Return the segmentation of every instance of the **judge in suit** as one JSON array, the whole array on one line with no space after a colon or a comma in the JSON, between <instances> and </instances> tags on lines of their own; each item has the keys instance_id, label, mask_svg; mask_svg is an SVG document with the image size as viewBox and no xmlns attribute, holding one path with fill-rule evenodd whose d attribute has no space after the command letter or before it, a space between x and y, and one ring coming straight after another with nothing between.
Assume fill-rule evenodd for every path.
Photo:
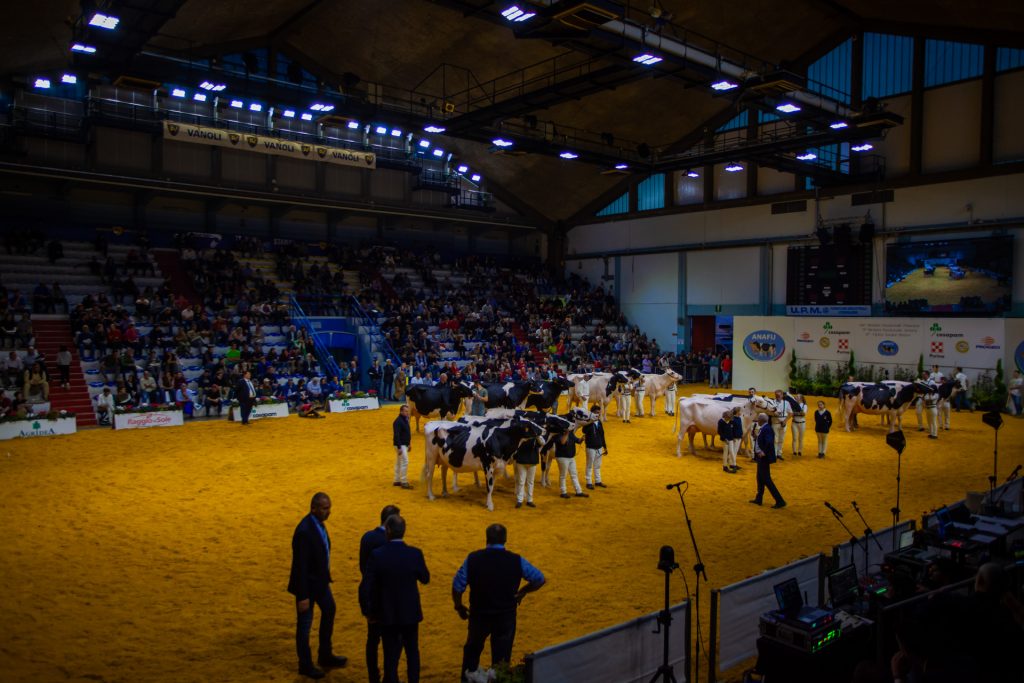
<instances>
[{"instance_id":1,"label":"judge in suit","mask_svg":"<svg viewBox=\"0 0 1024 683\"><path fill-rule=\"evenodd\" d=\"M370 683L380 683L380 673L378 655L378 651L381 641L381 631L380 624L372 617L367 572L371 555L374 551L387 543L387 538L384 523L389 516L401 514L399 508L393 505L387 505L382 510L380 516L381 525L366 532L361 538L359 552L359 566L362 577L358 589L358 595L361 612L367 619L367 637L365 651L368 674Z\"/></svg>"},{"instance_id":2,"label":"judge in suit","mask_svg":"<svg viewBox=\"0 0 1024 683\"><path fill-rule=\"evenodd\" d=\"M295 596L297 617L296 644L300 674L315 679L324 678L324 671L314 665L309 644L309 638L313 617L312 607L314 602L321 610L318 662L321 667L330 668L343 667L348 658L334 655L332 651L332 635L336 608L330 586L332 580L330 570L330 540L324 524L330 515L331 501L327 493L319 492L312 497L309 514L296 526L292 541L292 562L288 591Z\"/></svg>"},{"instance_id":3,"label":"judge in suit","mask_svg":"<svg viewBox=\"0 0 1024 683\"><path fill-rule=\"evenodd\" d=\"M428 585L430 577L421 549L404 544L405 521L400 515L391 515L384 521L388 542L371 553L367 571L368 588L371 615L380 624L384 653L384 683L398 683L398 665L403 648L407 658L407 683L419 683L420 658L418 643L418 626L423 618L417 582Z\"/></svg>"},{"instance_id":4,"label":"judge in suit","mask_svg":"<svg viewBox=\"0 0 1024 683\"><path fill-rule=\"evenodd\" d=\"M250 372L246 371L236 387L236 395L241 411L241 421L243 425L249 425L249 418L256 396L256 389L252 382Z\"/></svg>"},{"instance_id":5,"label":"judge in suit","mask_svg":"<svg viewBox=\"0 0 1024 683\"><path fill-rule=\"evenodd\" d=\"M766 413L760 413L757 419L758 429L755 441L755 459L757 463L757 496L749 502L761 506L765 487L769 490L776 502L773 507L777 509L785 507L786 503L779 492L771 478L770 465L775 462L777 458L775 444L775 432L769 425L769 419Z\"/></svg>"}]
</instances>

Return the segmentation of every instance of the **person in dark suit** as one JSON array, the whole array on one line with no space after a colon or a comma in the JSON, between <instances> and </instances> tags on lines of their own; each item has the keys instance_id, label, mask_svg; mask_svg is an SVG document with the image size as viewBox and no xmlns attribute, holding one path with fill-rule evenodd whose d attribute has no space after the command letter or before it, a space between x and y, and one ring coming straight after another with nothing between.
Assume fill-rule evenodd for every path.
<instances>
[{"instance_id":1,"label":"person in dark suit","mask_svg":"<svg viewBox=\"0 0 1024 683\"><path fill-rule=\"evenodd\" d=\"M407 658L407 683L419 683L420 658L418 643L418 626L423 618L417 581L425 585L429 583L430 575L421 550L404 544L405 521L400 515L392 515L385 520L384 524L388 542L371 553L367 571L368 590L371 616L380 624L384 653L384 683L398 683L398 665L403 648Z\"/></svg>"},{"instance_id":2,"label":"person in dark suit","mask_svg":"<svg viewBox=\"0 0 1024 683\"><path fill-rule=\"evenodd\" d=\"M367 638L365 650L368 674L370 683L380 683L380 675L378 655L378 651L381 641L381 631L380 624L371 616L371 604L367 574L370 558L373 552L387 543L387 537L384 524L388 517L401 514L399 508L393 505L387 505L382 510L380 516L381 525L366 532L361 538L359 553L359 566L362 577L358 589L358 596L361 612L367 619Z\"/></svg>"},{"instance_id":3,"label":"person in dark suit","mask_svg":"<svg viewBox=\"0 0 1024 683\"><path fill-rule=\"evenodd\" d=\"M315 679L324 678L325 672L314 665L309 644L309 638L313 617L312 607L314 603L321 609L319 636L318 664L325 668L336 668L345 666L348 658L334 655L332 649L333 628L336 608L330 585L332 581L330 570L330 540L324 524L330 515L331 501L327 493L319 492L312 497L309 513L297 526L293 535L291 572L287 591L295 596L297 617L296 644L300 674Z\"/></svg>"},{"instance_id":4,"label":"person in dark suit","mask_svg":"<svg viewBox=\"0 0 1024 683\"><path fill-rule=\"evenodd\" d=\"M757 418L758 429L755 444L755 459L757 463L757 496L749 502L761 506L765 487L769 490L776 502L773 508L783 508L787 505L771 478L770 465L776 461L775 436L773 429L769 425L769 419L766 413L760 413Z\"/></svg>"},{"instance_id":5,"label":"person in dark suit","mask_svg":"<svg viewBox=\"0 0 1024 683\"><path fill-rule=\"evenodd\" d=\"M586 453L585 478L587 489L602 488L608 488L602 481L601 472L601 466L603 458L607 453L607 446L602 422L598 420L585 426L582 431L584 436ZM595 403L590 408L592 412L600 413L600 406Z\"/></svg>"},{"instance_id":6,"label":"person in dark suit","mask_svg":"<svg viewBox=\"0 0 1024 683\"><path fill-rule=\"evenodd\" d=\"M249 418L256 396L256 390L251 380L251 373L246 371L236 387L236 396L239 403L241 414L241 422L244 426L249 424Z\"/></svg>"},{"instance_id":7,"label":"person in dark suit","mask_svg":"<svg viewBox=\"0 0 1024 683\"><path fill-rule=\"evenodd\" d=\"M502 662L510 662L516 627L517 608L527 594L539 589L546 583L543 574L522 557L505 549L507 530L502 524L492 524L485 529L487 548L470 553L454 577L452 591L455 610L463 620L468 620L468 634L464 649L461 676L464 681L466 672L478 670L480 657L487 638L491 638L492 667ZM462 597L467 588L471 589L469 610L462 602Z\"/></svg>"}]
</instances>

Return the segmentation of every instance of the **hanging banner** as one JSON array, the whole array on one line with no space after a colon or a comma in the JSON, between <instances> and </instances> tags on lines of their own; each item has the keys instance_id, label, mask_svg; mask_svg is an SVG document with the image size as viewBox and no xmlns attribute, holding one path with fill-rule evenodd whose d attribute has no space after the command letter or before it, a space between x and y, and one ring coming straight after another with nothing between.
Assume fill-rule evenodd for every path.
<instances>
[{"instance_id":1,"label":"hanging banner","mask_svg":"<svg viewBox=\"0 0 1024 683\"><path fill-rule=\"evenodd\" d=\"M791 316L820 316L843 317L866 317L871 315L871 305L819 305L815 306L799 305L788 305L786 315Z\"/></svg>"},{"instance_id":2,"label":"hanging banner","mask_svg":"<svg viewBox=\"0 0 1024 683\"><path fill-rule=\"evenodd\" d=\"M272 137L169 121L163 121L164 139L188 143L202 144L224 148L282 156L295 159L304 159L346 166L372 169L376 169L376 158L374 153L285 140Z\"/></svg>"}]
</instances>

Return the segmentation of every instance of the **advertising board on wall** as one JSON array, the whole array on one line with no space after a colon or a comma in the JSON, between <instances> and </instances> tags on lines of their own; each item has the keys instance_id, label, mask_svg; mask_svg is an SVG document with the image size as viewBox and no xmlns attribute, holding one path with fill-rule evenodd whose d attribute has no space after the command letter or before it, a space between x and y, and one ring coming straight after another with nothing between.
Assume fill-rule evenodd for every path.
<instances>
[{"instance_id":1,"label":"advertising board on wall","mask_svg":"<svg viewBox=\"0 0 1024 683\"><path fill-rule=\"evenodd\" d=\"M75 417L66 417L53 420L43 418L19 420L0 423L0 440L19 438L31 438L35 437L74 434L77 430L77 422Z\"/></svg>"},{"instance_id":2,"label":"advertising board on wall","mask_svg":"<svg viewBox=\"0 0 1024 683\"><path fill-rule=\"evenodd\" d=\"M115 430L148 428L153 427L161 427L180 426L184 424L183 411L178 410L174 411L156 411L140 413L130 413L114 414L114 426Z\"/></svg>"}]
</instances>

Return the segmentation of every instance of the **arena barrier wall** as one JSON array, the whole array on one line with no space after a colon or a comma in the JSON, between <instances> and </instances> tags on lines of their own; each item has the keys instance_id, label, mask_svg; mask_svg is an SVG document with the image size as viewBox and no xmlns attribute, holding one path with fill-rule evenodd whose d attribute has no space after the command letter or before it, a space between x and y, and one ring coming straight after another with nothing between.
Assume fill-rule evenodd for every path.
<instances>
[{"instance_id":1,"label":"arena barrier wall","mask_svg":"<svg viewBox=\"0 0 1024 683\"><path fill-rule=\"evenodd\" d=\"M892 552L898 548L899 539L903 532L916 529L916 520L903 520L895 527L887 527L872 533L878 544L864 536L857 537L856 542L849 541L833 548L834 567L839 568L854 564L859 576L863 574L865 563L865 546L867 550L867 558L869 573L876 573L883 562L885 554Z\"/></svg>"},{"instance_id":2,"label":"arena barrier wall","mask_svg":"<svg viewBox=\"0 0 1024 683\"><path fill-rule=\"evenodd\" d=\"M763 613L777 609L777 604L773 589L774 585L791 578L796 578L807 605L817 606L821 604L823 573L823 555L819 554L798 560L712 592L712 611L718 614L718 653L714 652L714 639L708 652L711 657L717 657L717 667L719 672L727 670L757 655L756 643L759 636L759 619ZM710 631L714 634L716 625L713 620ZM716 666L710 666L712 672Z\"/></svg>"},{"instance_id":3,"label":"arena barrier wall","mask_svg":"<svg viewBox=\"0 0 1024 683\"><path fill-rule=\"evenodd\" d=\"M871 365L888 370L892 379L897 365L915 372L921 355L927 368L937 363L946 375L956 366L962 367L972 382L981 372L994 370L998 361L1003 360L1005 373L1009 376L1017 363L1024 364L1024 327L1015 319L989 318L920 318L876 317L851 318L738 316L733 319L733 386L743 388L752 386L762 391L788 387L790 354L795 351L798 364L810 363L813 368L825 362L847 363L852 351L860 367Z\"/></svg>"},{"instance_id":4,"label":"arena barrier wall","mask_svg":"<svg viewBox=\"0 0 1024 683\"><path fill-rule=\"evenodd\" d=\"M526 658L526 683L563 683L567 681L586 681L590 683L644 683L653 677L663 662L663 635L657 624L658 611L530 654ZM678 681L689 680L688 669L690 658L690 602L684 601L669 608L673 619L670 630L669 662L673 667Z\"/></svg>"}]
</instances>

